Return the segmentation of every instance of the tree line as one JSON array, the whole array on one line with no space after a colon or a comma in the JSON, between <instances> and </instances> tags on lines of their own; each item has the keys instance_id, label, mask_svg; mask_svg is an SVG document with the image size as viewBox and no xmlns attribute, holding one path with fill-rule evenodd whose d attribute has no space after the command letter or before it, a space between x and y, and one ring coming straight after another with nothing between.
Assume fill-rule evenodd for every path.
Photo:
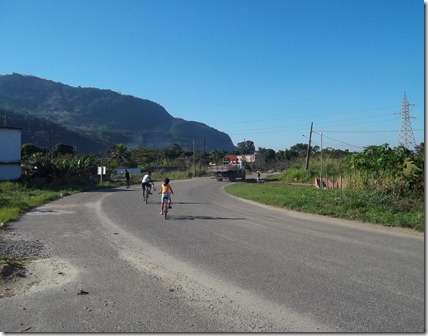
<instances>
[{"instance_id":1,"label":"tree line","mask_svg":"<svg viewBox=\"0 0 428 336\"><path fill-rule=\"evenodd\" d=\"M285 164L306 156L308 145L300 143L292 146L288 149L275 152L274 150L260 147L256 150L253 141L249 140L237 144L235 151L213 150L209 152L201 151L196 152L185 150L178 144L163 148L155 148L135 147L131 149L122 144L116 144L107 149L103 154L76 154L72 145L58 144L53 146L51 150L30 143L21 145L22 163L37 166L37 175L42 175L54 166L70 167L68 170L60 169L62 173L77 173L80 169L71 169L76 165L80 167L82 162L87 162L88 169L84 169L80 174L84 174L88 172L90 166L106 165L108 169L131 167L166 167L189 168L195 163L199 166L207 166L211 164L221 164L225 155L232 154L253 154L257 152L263 158L257 169L264 169L279 168ZM322 152L336 158L342 157L349 152L326 148ZM315 158L319 153L319 146L311 146L310 151ZM251 169L250 164L247 168Z\"/></svg>"},{"instance_id":2,"label":"tree line","mask_svg":"<svg viewBox=\"0 0 428 336\"><path fill-rule=\"evenodd\" d=\"M265 170L296 171L295 180L301 176L304 169L308 151L308 145L301 143L296 144L287 149L276 151L266 148L260 148L256 149L253 141L249 140L237 144L235 150L229 151L213 150L209 152L201 151L196 152L183 150L177 143L165 148L151 148L137 147L130 149L122 144L113 145L102 154L75 154L73 147L65 144L57 144L49 151L45 148L30 144L24 144L21 148L21 154L26 176L42 177L51 176L86 176L96 174L98 166L106 166L110 171L116 168L139 168L143 171L149 169L173 168L181 170L197 171L198 175L208 174L209 164L221 164L225 155L230 154L251 154L258 153L263 159L257 163L245 163L248 170ZM318 175L321 168L334 174L348 173L358 177L360 183L385 186L385 181L389 182L387 187L394 190L413 190L424 191L424 142L412 151L401 146L392 149L388 144L377 146L369 146L359 152L351 152L330 148L326 148L321 151L319 146L309 147L309 151L311 159L309 171L305 173L307 181Z\"/></svg>"}]
</instances>

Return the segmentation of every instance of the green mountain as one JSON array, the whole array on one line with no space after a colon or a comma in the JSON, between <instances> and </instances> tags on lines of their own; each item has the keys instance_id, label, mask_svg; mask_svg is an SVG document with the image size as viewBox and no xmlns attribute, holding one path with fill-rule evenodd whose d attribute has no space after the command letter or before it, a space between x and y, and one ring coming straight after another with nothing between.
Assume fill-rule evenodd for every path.
<instances>
[{"instance_id":1,"label":"green mountain","mask_svg":"<svg viewBox=\"0 0 428 336\"><path fill-rule=\"evenodd\" d=\"M32 120L42 128L48 130L53 128L57 130L53 138L54 143L77 144L78 152L91 152L98 147L103 148L120 143L130 148L141 146L148 148L158 148L171 146L176 143L186 150L192 150L194 141L196 149L210 151L216 149L229 151L235 148L230 138L227 134L199 122L185 120L171 116L162 106L152 101L118 93L113 91L94 88L73 87L49 80L14 73L10 75L0 75L0 108L7 111L12 111L17 114L9 119L8 126L22 128L24 139L26 131L31 135L36 129ZM57 138L61 134L61 142ZM52 144L52 131L50 140ZM27 118L26 123L22 121Z\"/></svg>"},{"instance_id":2,"label":"green mountain","mask_svg":"<svg viewBox=\"0 0 428 336\"><path fill-rule=\"evenodd\" d=\"M0 125L9 127L20 128L22 129L22 144L30 143L48 149L52 148L56 144L65 144L72 145L75 149L76 153L100 153L105 150L108 144L98 142L90 137L69 130L59 124L50 121L43 118L34 116L27 113L21 113L0 109L0 117L1 115Z\"/></svg>"}]
</instances>

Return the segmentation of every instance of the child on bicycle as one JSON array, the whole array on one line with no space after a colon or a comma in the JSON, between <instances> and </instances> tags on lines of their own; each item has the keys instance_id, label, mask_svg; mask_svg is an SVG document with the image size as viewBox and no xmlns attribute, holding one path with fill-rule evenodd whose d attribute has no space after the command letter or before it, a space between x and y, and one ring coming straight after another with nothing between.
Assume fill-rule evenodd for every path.
<instances>
[{"instance_id":1,"label":"child on bicycle","mask_svg":"<svg viewBox=\"0 0 428 336\"><path fill-rule=\"evenodd\" d=\"M163 215L163 206L165 199L167 203L168 204L168 208L172 208L171 203L172 202L171 198L171 194L175 194L174 193L170 185L169 184L170 180L167 178L165 178L164 182L161 186L161 191L160 189L159 194L162 194L161 199L161 210L160 215Z\"/></svg>"}]
</instances>

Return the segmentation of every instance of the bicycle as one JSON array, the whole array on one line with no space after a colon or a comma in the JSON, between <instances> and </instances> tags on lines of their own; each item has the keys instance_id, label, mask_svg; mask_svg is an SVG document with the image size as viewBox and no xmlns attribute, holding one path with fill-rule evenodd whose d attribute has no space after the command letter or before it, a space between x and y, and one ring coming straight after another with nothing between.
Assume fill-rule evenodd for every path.
<instances>
[{"instance_id":1,"label":"bicycle","mask_svg":"<svg viewBox=\"0 0 428 336\"><path fill-rule=\"evenodd\" d=\"M148 203L148 199L150 194L151 194L151 191L152 187L150 186L146 186L146 187L143 191L143 197L144 199L146 204ZM155 190L154 185L153 186L153 190Z\"/></svg>"},{"instance_id":2,"label":"bicycle","mask_svg":"<svg viewBox=\"0 0 428 336\"><path fill-rule=\"evenodd\" d=\"M144 197L146 205L148 202L149 194L150 196L149 188L146 188L144 192L145 193Z\"/></svg>"},{"instance_id":3,"label":"bicycle","mask_svg":"<svg viewBox=\"0 0 428 336\"><path fill-rule=\"evenodd\" d=\"M167 219L167 215L169 206L169 198L164 198L163 201L162 207L162 211L164 215L164 218Z\"/></svg>"},{"instance_id":4,"label":"bicycle","mask_svg":"<svg viewBox=\"0 0 428 336\"><path fill-rule=\"evenodd\" d=\"M169 184L170 180L167 178L165 178L164 182L161 186L161 188L158 194L162 194L161 203L161 212L160 214L165 216L165 219L167 219L168 208L172 209L171 205L172 201L171 200L171 194L174 194L173 190Z\"/></svg>"}]
</instances>

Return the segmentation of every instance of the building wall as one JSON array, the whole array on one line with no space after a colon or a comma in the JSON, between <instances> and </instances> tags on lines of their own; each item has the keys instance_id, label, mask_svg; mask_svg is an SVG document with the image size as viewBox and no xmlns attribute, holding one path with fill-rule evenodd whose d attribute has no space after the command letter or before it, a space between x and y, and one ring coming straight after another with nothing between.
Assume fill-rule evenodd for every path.
<instances>
[{"instance_id":1,"label":"building wall","mask_svg":"<svg viewBox=\"0 0 428 336\"><path fill-rule=\"evenodd\" d=\"M115 175L125 175L125 170L127 169L130 174L141 174L141 169L139 168L114 168L113 171Z\"/></svg>"},{"instance_id":2,"label":"building wall","mask_svg":"<svg viewBox=\"0 0 428 336\"><path fill-rule=\"evenodd\" d=\"M253 153L255 154L245 154L237 155L238 158L245 162L249 163L253 163L253 162L257 163L259 162L263 162L264 158L264 155L257 153Z\"/></svg>"},{"instance_id":3,"label":"building wall","mask_svg":"<svg viewBox=\"0 0 428 336\"><path fill-rule=\"evenodd\" d=\"M22 130L18 128L0 127L0 180L15 180L21 178L21 136Z\"/></svg>"},{"instance_id":4,"label":"building wall","mask_svg":"<svg viewBox=\"0 0 428 336\"><path fill-rule=\"evenodd\" d=\"M21 167L19 163L19 165L13 164L0 164L0 180L18 180L21 176Z\"/></svg>"}]
</instances>

